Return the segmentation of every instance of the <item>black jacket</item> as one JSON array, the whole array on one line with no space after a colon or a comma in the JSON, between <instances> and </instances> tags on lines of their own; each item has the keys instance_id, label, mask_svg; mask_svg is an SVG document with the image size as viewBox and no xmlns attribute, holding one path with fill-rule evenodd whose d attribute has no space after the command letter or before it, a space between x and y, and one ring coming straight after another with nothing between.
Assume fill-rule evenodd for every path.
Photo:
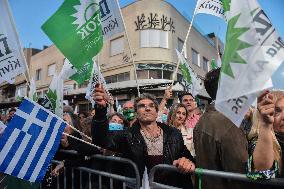
<instances>
[{"instance_id":1,"label":"black jacket","mask_svg":"<svg viewBox=\"0 0 284 189\"><path fill-rule=\"evenodd\" d=\"M145 169L147 156L147 147L143 137L140 132L140 125L138 121L136 122L129 128L123 132L114 135L108 131L108 123L106 115L106 108L100 108L96 107L96 115L94 116L92 130L93 143L100 146L119 153L124 157L132 160L138 166L140 177L142 177ZM193 161L193 157L192 156L185 146L183 141L182 134L177 129L173 128L161 123L157 123L159 127L163 130L163 164L172 164L174 160L176 160L182 157L185 157ZM190 182L186 182L186 188L191 188L191 182L190 177L187 176L187 180ZM180 179L172 179L177 181ZM181 179L181 176L177 177Z\"/></svg>"}]
</instances>

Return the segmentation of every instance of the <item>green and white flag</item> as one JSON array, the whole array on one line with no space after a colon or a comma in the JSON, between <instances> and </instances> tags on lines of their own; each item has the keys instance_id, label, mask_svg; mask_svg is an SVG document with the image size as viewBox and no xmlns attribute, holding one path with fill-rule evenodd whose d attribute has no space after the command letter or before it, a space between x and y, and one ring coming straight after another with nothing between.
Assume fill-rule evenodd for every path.
<instances>
[{"instance_id":1,"label":"green and white flag","mask_svg":"<svg viewBox=\"0 0 284 189\"><path fill-rule=\"evenodd\" d=\"M221 18L225 20L224 11L221 0L198 0L196 7L196 14L202 13L207 14L208 14Z\"/></svg>"},{"instance_id":2,"label":"green and white flag","mask_svg":"<svg viewBox=\"0 0 284 189\"><path fill-rule=\"evenodd\" d=\"M238 127L252 102L254 101L258 93L262 90L272 86L270 78L284 60L284 44L266 15L255 0L223 0L223 4L226 17L228 21L225 49L222 62L221 74L216 101L216 109L229 117Z\"/></svg>"},{"instance_id":3,"label":"green and white flag","mask_svg":"<svg viewBox=\"0 0 284 189\"><path fill-rule=\"evenodd\" d=\"M177 57L178 55L178 60L180 63L179 68L182 73L184 81L185 81L188 88L194 97L198 94L201 89L203 89L202 84L202 82L193 71L189 66L188 62L186 60L182 54L176 49Z\"/></svg>"},{"instance_id":4,"label":"green and white flag","mask_svg":"<svg viewBox=\"0 0 284 189\"><path fill-rule=\"evenodd\" d=\"M222 65L221 59L219 55L218 54L217 63L215 59L212 59L211 62L211 69L216 69L221 67Z\"/></svg>"},{"instance_id":5,"label":"green and white flag","mask_svg":"<svg viewBox=\"0 0 284 189\"><path fill-rule=\"evenodd\" d=\"M78 69L73 66L69 61L68 59L65 59L61 72L58 76L64 80L66 79L70 79L76 81L79 85L90 79L91 77L93 65L94 64L92 60L84 64L82 68Z\"/></svg>"},{"instance_id":6,"label":"green and white flag","mask_svg":"<svg viewBox=\"0 0 284 189\"><path fill-rule=\"evenodd\" d=\"M36 91L36 87L35 80L32 78L31 77L30 83L29 98L35 102L37 102L38 98Z\"/></svg>"},{"instance_id":7,"label":"green and white flag","mask_svg":"<svg viewBox=\"0 0 284 189\"><path fill-rule=\"evenodd\" d=\"M218 68L218 66L214 58L213 60L212 58L211 63L211 69L213 70Z\"/></svg>"},{"instance_id":8,"label":"green and white flag","mask_svg":"<svg viewBox=\"0 0 284 189\"><path fill-rule=\"evenodd\" d=\"M15 83L15 77L20 74L25 73L26 69L26 60L24 56L19 38L17 33L15 24L12 15L9 5L8 0L0 0L0 84L5 81L11 84Z\"/></svg>"},{"instance_id":9,"label":"green and white flag","mask_svg":"<svg viewBox=\"0 0 284 189\"><path fill-rule=\"evenodd\" d=\"M56 75L54 75L47 92L44 96L44 99L42 104L41 105L52 112L56 114L57 116L62 117L63 115L63 82L62 78L61 78Z\"/></svg>"},{"instance_id":10,"label":"green and white flag","mask_svg":"<svg viewBox=\"0 0 284 189\"><path fill-rule=\"evenodd\" d=\"M43 24L42 29L54 43L56 46L71 63L74 66L79 69L83 67L85 63L92 59L96 55L99 53L102 48L103 44L103 39L101 22L99 0L65 0L59 9Z\"/></svg>"},{"instance_id":11,"label":"green and white flag","mask_svg":"<svg viewBox=\"0 0 284 189\"><path fill-rule=\"evenodd\" d=\"M93 98L93 93L95 89L95 85L98 83L102 83L101 84L105 90L107 95L110 96L110 94L107 88L107 85L103 76L100 70L95 61L94 60L93 66L91 79L89 81L86 92L85 98L91 102L94 108L95 102Z\"/></svg>"}]
</instances>

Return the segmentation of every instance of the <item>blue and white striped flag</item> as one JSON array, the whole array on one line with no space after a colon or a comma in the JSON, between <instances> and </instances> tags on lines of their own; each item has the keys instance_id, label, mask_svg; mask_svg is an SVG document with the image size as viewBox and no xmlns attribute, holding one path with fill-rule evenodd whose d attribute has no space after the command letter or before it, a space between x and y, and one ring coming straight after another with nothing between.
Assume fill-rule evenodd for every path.
<instances>
[{"instance_id":1,"label":"blue and white striped flag","mask_svg":"<svg viewBox=\"0 0 284 189\"><path fill-rule=\"evenodd\" d=\"M50 162L53 158L59 145L62 134L66 125L63 120L58 117L37 104L26 98L25 98L17 110L14 116L5 129L0 138L0 172L1 172L20 178L32 182L40 182L43 178Z\"/></svg>"}]
</instances>

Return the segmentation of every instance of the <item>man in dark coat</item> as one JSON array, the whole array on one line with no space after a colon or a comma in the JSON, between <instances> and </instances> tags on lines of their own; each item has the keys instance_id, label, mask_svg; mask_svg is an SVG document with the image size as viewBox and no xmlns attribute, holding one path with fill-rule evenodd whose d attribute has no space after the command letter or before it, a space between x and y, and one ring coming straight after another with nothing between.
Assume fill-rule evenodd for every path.
<instances>
[{"instance_id":1,"label":"man in dark coat","mask_svg":"<svg viewBox=\"0 0 284 189\"><path fill-rule=\"evenodd\" d=\"M130 129L129 128L122 133L111 138L109 135L108 124L106 119L107 107L105 93L104 89L99 86L97 86L95 90L94 97L96 104L96 110L97 114L94 116L92 132L93 142L97 145L108 148L110 150L120 153L124 157L128 158L135 162L139 170L140 176L141 178L146 166L148 171L154 166L158 164L172 164L178 167L179 170L183 173L188 173L194 171L195 167L193 162L193 158L190 153L184 145L181 133L176 129L161 123L157 123L156 121L158 114L158 104L156 100L152 95L144 94L137 98L135 101L134 107L137 114L137 120ZM159 174L160 178L167 181L165 184L169 184L174 186L178 186L185 188L192 188L192 184L190 179L190 175L176 176L167 177L169 176L166 174Z\"/></svg>"},{"instance_id":2,"label":"man in dark coat","mask_svg":"<svg viewBox=\"0 0 284 189\"><path fill-rule=\"evenodd\" d=\"M247 141L243 132L238 128L226 117L214 108L214 104L210 104L194 129L194 144L196 155L196 165L201 168L220 171L240 173L245 173L246 169L246 163L248 159ZM241 183L220 178L203 176L202 179L202 189L221 189L248 188L241 184ZM220 69L217 69L207 73L204 83L207 92L213 100L215 100L217 91Z\"/></svg>"}]
</instances>

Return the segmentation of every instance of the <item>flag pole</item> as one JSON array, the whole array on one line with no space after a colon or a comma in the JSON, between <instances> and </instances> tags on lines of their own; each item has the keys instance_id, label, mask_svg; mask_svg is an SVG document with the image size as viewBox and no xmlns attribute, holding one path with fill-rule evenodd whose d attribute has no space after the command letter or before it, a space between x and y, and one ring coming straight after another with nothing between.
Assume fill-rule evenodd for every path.
<instances>
[{"instance_id":1,"label":"flag pole","mask_svg":"<svg viewBox=\"0 0 284 189\"><path fill-rule=\"evenodd\" d=\"M8 9L7 11L12 22L12 24L11 22L13 28L15 32L16 37L16 41L19 48L20 47L19 51L24 60L23 59L24 63L24 64L26 68L25 74L24 72L23 74L27 82L29 89L30 87L30 83L28 78L30 78L29 69L29 68L26 61L26 57L24 55L22 48L21 48L22 46L19 40L19 36L17 31L16 28L15 22L12 15L12 12L9 5L8 0L4 0L4 4L5 2L6 6ZM26 74L27 72L27 76Z\"/></svg>"},{"instance_id":2,"label":"flag pole","mask_svg":"<svg viewBox=\"0 0 284 189\"><path fill-rule=\"evenodd\" d=\"M70 125L70 129L71 127L72 129L80 134L90 140L92 140L92 138L91 138L85 134L74 127L69 124L68 124L65 122L69 127Z\"/></svg>"},{"instance_id":3,"label":"flag pole","mask_svg":"<svg viewBox=\"0 0 284 189\"><path fill-rule=\"evenodd\" d=\"M193 14L192 20L191 20L189 28L185 39L181 53L182 56L183 54L184 53L187 42L187 41L189 37L190 32L193 25L193 22L196 14L197 8L197 3ZM175 72L174 72L171 85L173 86L175 80L177 76L178 68L179 70L180 61L178 58L177 66Z\"/></svg>"},{"instance_id":4,"label":"flag pole","mask_svg":"<svg viewBox=\"0 0 284 189\"><path fill-rule=\"evenodd\" d=\"M118 0L116 0L116 1L118 5L119 9L123 24L125 29L125 33L126 37L130 52L131 60L132 58L132 63L134 70L134 75L136 82L137 89L139 98L140 96L140 89L138 81L137 73L135 64L134 57L133 55L131 46L130 41L128 34L126 25L122 13Z\"/></svg>"},{"instance_id":5,"label":"flag pole","mask_svg":"<svg viewBox=\"0 0 284 189\"><path fill-rule=\"evenodd\" d=\"M63 133L63 135L65 135L69 137L84 143L89 145L99 150L104 150L102 147L98 146L83 140L78 138L66 133Z\"/></svg>"}]
</instances>

